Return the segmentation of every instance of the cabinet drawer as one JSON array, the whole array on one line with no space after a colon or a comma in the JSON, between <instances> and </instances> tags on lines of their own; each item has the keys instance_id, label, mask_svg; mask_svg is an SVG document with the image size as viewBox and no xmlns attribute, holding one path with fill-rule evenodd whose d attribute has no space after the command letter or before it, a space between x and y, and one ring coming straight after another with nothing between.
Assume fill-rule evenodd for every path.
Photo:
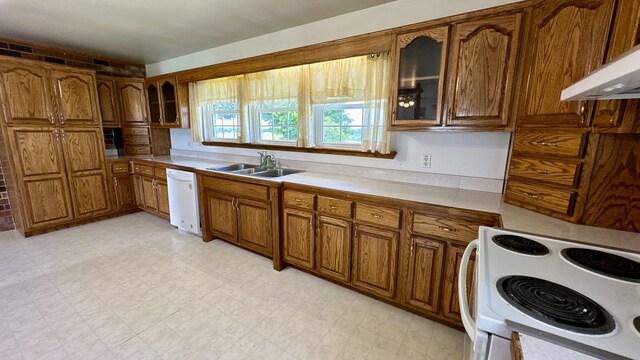
<instances>
[{"instance_id":1,"label":"cabinet drawer","mask_svg":"<svg viewBox=\"0 0 640 360\"><path fill-rule=\"evenodd\" d=\"M434 236L442 238L467 242L471 241L477 238L478 234L478 227L481 225L494 225L489 223L485 224L481 224L458 219L444 218L421 213L414 213L411 222L411 231L417 234L428 236Z\"/></svg>"},{"instance_id":2,"label":"cabinet drawer","mask_svg":"<svg viewBox=\"0 0 640 360\"><path fill-rule=\"evenodd\" d=\"M284 205L294 207L311 210L314 210L314 201L315 195L306 193L289 190L284 191Z\"/></svg>"},{"instance_id":3,"label":"cabinet drawer","mask_svg":"<svg viewBox=\"0 0 640 360\"><path fill-rule=\"evenodd\" d=\"M537 207L542 208L569 215L573 214L574 199L576 192L570 189L562 189L554 188L532 184L514 179L510 179L507 185L506 198Z\"/></svg>"},{"instance_id":4,"label":"cabinet drawer","mask_svg":"<svg viewBox=\"0 0 640 360\"><path fill-rule=\"evenodd\" d=\"M124 127L123 130L125 137L130 136L149 136L149 128L147 127Z\"/></svg>"},{"instance_id":5,"label":"cabinet drawer","mask_svg":"<svg viewBox=\"0 0 640 360\"><path fill-rule=\"evenodd\" d=\"M154 173L154 168L151 166L140 164L134 163L134 172L138 174L145 175L152 177L153 177Z\"/></svg>"},{"instance_id":6,"label":"cabinet drawer","mask_svg":"<svg viewBox=\"0 0 640 360\"><path fill-rule=\"evenodd\" d=\"M352 202L350 201L344 200L321 196L318 196L318 203L317 208L318 212L323 213L329 215L333 215L345 217L352 217Z\"/></svg>"},{"instance_id":7,"label":"cabinet drawer","mask_svg":"<svg viewBox=\"0 0 640 360\"><path fill-rule=\"evenodd\" d=\"M356 203L355 218L360 221L384 226L394 228L400 228L400 220L401 210L365 204Z\"/></svg>"},{"instance_id":8,"label":"cabinet drawer","mask_svg":"<svg viewBox=\"0 0 640 360\"><path fill-rule=\"evenodd\" d=\"M583 134L579 133L575 134L564 134L537 132L517 132L515 137L513 150L516 152L524 152L560 156L564 156L581 157L586 144L587 134Z\"/></svg>"},{"instance_id":9,"label":"cabinet drawer","mask_svg":"<svg viewBox=\"0 0 640 360\"><path fill-rule=\"evenodd\" d=\"M129 171L129 164L127 163L113 163L111 166L111 172L114 174L124 173L128 173Z\"/></svg>"},{"instance_id":10,"label":"cabinet drawer","mask_svg":"<svg viewBox=\"0 0 640 360\"><path fill-rule=\"evenodd\" d=\"M165 179L166 181L166 168L159 167L155 167L154 170L154 176L159 179Z\"/></svg>"},{"instance_id":11,"label":"cabinet drawer","mask_svg":"<svg viewBox=\"0 0 640 360\"><path fill-rule=\"evenodd\" d=\"M212 177L203 177L203 183L204 187L218 192L236 195L243 198L249 198L261 200L269 200L269 190L267 186L245 183L237 181L223 179Z\"/></svg>"},{"instance_id":12,"label":"cabinet drawer","mask_svg":"<svg viewBox=\"0 0 640 360\"><path fill-rule=\"evenodd\" d=\"M152 151L151 150L151 146L125 146L125 153L128 155L151 155Z\"/></svg>"},{"instance_id":13,"label":"cabinet drawer","mask_svg":"<svg viewBox=\"0 0 640 360\"><path fill-rule=\"evenodd\" d=\"M129 137L125 137L124 141L125 145L150 145L150 138L147 136L127 136Z\"/></svg>"},{"instance_id":14,"label":"cabinet drawer","mask_svg":"<svg viewBox=\"0 0 640 360\"><path fill-rule=\"evenodd\" d=\"M573 187L577 187L580 174L581 163L577 162L572 162L552 160L543 160L518 157L513 155L510 166L510 176L524 177L528 179L552 182L562 185Z\"/></svg>"}]
</instances>

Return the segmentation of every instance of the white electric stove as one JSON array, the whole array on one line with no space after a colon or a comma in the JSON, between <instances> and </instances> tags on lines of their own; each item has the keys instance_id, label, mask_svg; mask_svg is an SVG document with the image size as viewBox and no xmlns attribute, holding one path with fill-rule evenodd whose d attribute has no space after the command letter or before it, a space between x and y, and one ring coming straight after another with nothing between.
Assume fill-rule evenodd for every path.
<instances>
[{"instance_id":1,"label":"white electric stove","mask_svg":"<svg viewBox=\"0 0 640 360\"><path fill-rule=\"evenodd\" d=\"M458 276L463 323L473 343L470 359L495 359L508 358L505 352L512 332L516 331L549 341L597 358L610 359L640 359L640 255L536 235L495 228L480 227L479 238L467 247L460 270L465 274L469 258L473 250L477 248L475 289L476 293L475 314L472 314L466 301L466 276Z\"/></svg>"}]
</instances>

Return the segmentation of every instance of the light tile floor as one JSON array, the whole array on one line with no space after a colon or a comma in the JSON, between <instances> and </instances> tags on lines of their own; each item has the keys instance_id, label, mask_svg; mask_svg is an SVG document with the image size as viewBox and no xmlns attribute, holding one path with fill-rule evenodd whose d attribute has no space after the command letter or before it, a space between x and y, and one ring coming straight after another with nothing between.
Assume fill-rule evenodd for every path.
<instances>
[{"instance_id":1,"label":"light tile floor","mask_svg":"<svg viewBox=\"0 0 640 360\"><path fill-rule=\"evenodd\" d=\"M164 221L143 212L25 239L14 230L0 233L0 359L102 359L443 359L461 359L463 333L388 305L292 268L277 272L273 270L271 261L221 241L203 242L195 236L180 232Z\"/></svg>"}]
</instances>

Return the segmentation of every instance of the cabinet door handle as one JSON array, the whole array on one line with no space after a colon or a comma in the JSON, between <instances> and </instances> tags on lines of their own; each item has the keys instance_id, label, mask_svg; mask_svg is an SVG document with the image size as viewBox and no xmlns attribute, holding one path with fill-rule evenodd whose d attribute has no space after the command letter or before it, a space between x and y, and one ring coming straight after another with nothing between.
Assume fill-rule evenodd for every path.
<instances>
[{"instance_id":1,"label":"cabinet door handle","mask_svg":"<svg viewBox=\"0 0 640 360\"><path fill-rule=\"evenodd\" d=\"M531 171L535 172L539 174L542 174L546 175L551 173L550 171L546 170L537 169L532 167L529 167L528 170Z\"/></svg>"},{"instance_id":2,"label":"cabinet door handle","mask_svg":"<svg viewBox=\"0 0 640 360\"><path fill-rule=\"evenodd\" d=\"M59 115L61 122L61 124L64 124L65 122L65 118L63 112L60 112Z\"/></svg>"},{"instance_id":3,"label":"cabinet door handle","mask_svg":"<svg viewBox=\"0 0 640 360\"><path fill-rule=\"evenodd\" d=\"M526 195L534 199L539 200L545 199L545 197L543 196L533 194L526 192L522 192Z\"/></svg>"},{"instance_id":4,"label":"cabinet door handle","mask_svg":"<svg viewBox=\"0 0 640 360\"><path fill-rule=\"evenodd\" d=\"M117 178L114 178L114 183L115 187L118 187L118 183Z\"/></svg>"},{"instance_id":5,"label":"cabinet door handle","mask_svg":"<svg viewBox=\"0 0 640 360\"><path fill-rule=\"evenodd\" d=\"M304 201L302 199L296 198L295 197L295 202L297 203L301 203Z\"/></svg>"},{"instance_id":6,"label":"cabinet door handle","mask_svg":"<svg viewBox=\"0 0 640 360\"><path fill-rule=\"evenodd\" d=\"M452 119L452 107L449 107L447 111L447 119L450 120Z\"/></svg>"},{"instance_id":7,"label":"cabinet door handle","mask_svg":"<svg viewBox=\"0 0 640 360\"><path fill-rule=\"evenodd\" d=\"M438 226L439 229L447 232L456 232L457 230L455 229L442 226Z\"/></svg>"},{"instance_id":8,"label":"cabinet door handle","mask_svg":"<svg viewBox=\"0 0 640 360\"><path fill-rule=\"evenodd\" d=\"M585 124L586 120L586 102L583 101L580 108L580 112L581 124Z\"/></svg>"},{"instance_id":9,"label":"cabinet door handle","mask_svg":"<svg viewBox=\"0 0 640 360\"><path fill-rule=\"evenodd\" d=\"M54 132L56 139L59 139L59 130L57 129L55 130L54 131Z\"/></svg>"},{"instance_id":10,"label":"cabinet door handle","mask_svg":"<svg viewBox=\"0 0 640 360\"><path fill-rule=\"evenodd\" d=\"M65 134L64 130L61 129L60 132L62 136L63 139L65 139Z\"/></svg>"},{"instance_id":11,"label":"cabinet door handle","mask_svg":"<svg viewBox=\"0 0 640 360\"><path fill-rule=\"evenodd\" d=\"M330 205L329 208L330 210L335 211L339 208L338 207L334 205Z\"/></svg>"},{"instance_id":12,"label":"cabinet door handle","mask_svg":"<svg viewBox=\"0 0 640 360\"><path fill-rule=\"evenodd\" d=\"M54 117L53 112L49 112L48 117L49 120L52 124L54 121Z\"/></svg>"},{"instance_id":13,"label":"cabinet door handle","mask_svg":"<svg viewBox=\"0 0 640 360\"><path fill-rule=\"evenodd\" d=\"M532 141L531 144L536 145L550 147L557 147L558 145L557 143L553 142L546 142Z\"/></svg>"},{"instance_id":14,"label":"cabinet door handle","mask_svg":"<svg viewBox=\"0 0 640 360\"><path fill-rule=\"evenodd\" d=\"M383 219L384 217L383 215L375 214L371 214L374 218L379 219Z\"/></svg>"}]
</instances>

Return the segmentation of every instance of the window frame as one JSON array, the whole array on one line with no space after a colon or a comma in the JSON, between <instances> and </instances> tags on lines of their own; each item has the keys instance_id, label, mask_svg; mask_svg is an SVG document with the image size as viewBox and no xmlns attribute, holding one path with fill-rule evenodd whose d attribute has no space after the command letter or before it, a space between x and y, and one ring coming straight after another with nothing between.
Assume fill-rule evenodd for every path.
<instances>
[{"instance_id":1,"label":"window frame","mask_svg":"<svg viewBox=\"0 0 640 360\"><path fill-rule=\"evenodd\" d=\"M239 137L241 136L240 123L241 120L240 115L240 104L236 101L238 109L234 111L230 110L224 110L220 111L216 110L209 110L208 107L213 107L215 103L211 104L202 105L202 110L203 122L206 133L210 140L207 141L224 142L237 142ZM218 114L236 114L238 121L238 125L233 127L236 128L236 138L225 138L215 137L215 128L216 128L214 116Z\"/></svg>"},{"instance_id":2,"label":"window frame","mask_svg":"<svg viewBox=\"0 0 640 360\"><path fill-rule=\"evenodd\" d=\"M323 141L323 110L330 110L361 109L363 113L363 123L367 110L364 105L364 101L357 100L352 102L346 101L335 102L317 103L312 105L313 113L312 115L313 119L313 125L315 145L317 148L326 149L351 150L360 150L363 142L362 140L358 143L354 144L342 143L328 143ZM365 126L363 124L360 129L364 130Z\"/></svg>"},{"instance_id":3,"label":"window frame","mask_svg":"<svg viewBox=\"0 0 640 360\"><path fill-rule=\"evenodd\" d=\"M297 104L295 107L260 107L264 102L253 104L250 107L249 115L250 131L255 144L265 144L287 146L296 147L298 142L299 134L299 128L296 128L298 135L295 140L269 140L261 139L261 123L260 114L263 113L284 112L295 111L298 115L298 124L300 120L299 115L299 108Z\"/></svg>"}]
</instances>

